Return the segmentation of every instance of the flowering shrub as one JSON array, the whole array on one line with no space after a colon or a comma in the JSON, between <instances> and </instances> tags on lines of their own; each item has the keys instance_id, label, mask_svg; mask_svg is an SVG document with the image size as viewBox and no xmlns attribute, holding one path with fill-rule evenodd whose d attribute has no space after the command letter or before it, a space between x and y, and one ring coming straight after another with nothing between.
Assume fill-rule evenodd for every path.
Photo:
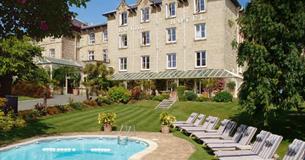
<instances>
[{"instance_id":1,"label":"flowering shrub","mask_svg":"<svg viewBox=\"0 0 305 160\"><path fill-rule=\"evenodd\" d=\"M44 86L36 84L36 83L24 81L20 81L13 86L12 90L12 94L15 95L22 96L26 96L38 98L43 98L45 95L45 89L47 90L47 97L50 98L51 96L51 92L49 88L46 88Z\"/></svg>"},{"instance_id":2,"label":"flowering shrub","mask_svg":"<svg viewBox=\"0 0 305 160\"><path fill-rule=\"evenodd\" d=\"M117 117L117 114L113 112L101 112L100 114L99 112L98 119L98 124L106 125L110 125L112 126L115 121Z\"/></svg>"},{"instance_id":3,"label":"flowering shrub","mask_svg":"<svg viewBox=\"0 0 305 160\"><path fill-rule=\"evenodd\" d=\"M13 129L14 128L18 128L23 127L27 124L26 123L22 118L14 116L12 113L7 113L9 114L5 115L4 112L0 112L0 132L7 132Z\"/></svg>"},{"instance_id":4,"label":"flowering shrub","mask_svg":"<svg viewBox=\"0 0 305 160\"><path fill-rule=\"evenodd\" d=\"M141 89L139 86L134 87L131 91L132 99L139 100L141 97L142 90Z\"/></svg>"},{"instance_id":5,"label":"flowering shrub","mask_svg":"<svg viewBox=\"0 0 305 160\"><path fill-rule=\"evenodd\" d=\"M164 125L169 126L173 124L176 120L176 119L173 115L166 113L168 112L164 112L160 114L160 119L161 125Z\"/></svg>"},{"instance_id":6,"label":"flowering shrub","mask_svg":"<svg viewBox=\"0 0 305 160\"><path fill-rule=\"evenodd\" d=\"M7 100L4 98L0 98L0 108L4 106L6 104Z\"/></svg>"}]
</instances>

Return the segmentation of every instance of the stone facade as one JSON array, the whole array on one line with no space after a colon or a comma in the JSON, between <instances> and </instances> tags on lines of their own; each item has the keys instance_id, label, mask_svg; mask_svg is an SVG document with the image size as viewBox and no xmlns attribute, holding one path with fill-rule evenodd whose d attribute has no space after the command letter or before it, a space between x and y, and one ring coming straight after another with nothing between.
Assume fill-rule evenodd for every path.
<instances>
[{"instance_id":1,"label":"stone facade","mask_svg":"<svg viewBox=\"0 0 305 160\"><path fill-rule=\"evenodd\" d=\"M238 27L236 23L240 9L230 0L211 0L205 1L205 10L199 13L195 12L195 0L182 1L176 0L163 0L161 5L153 5L153 2L148 0L139 0L136 5L129 6L123 0L115 12L105 14L108 18L107 26L108 24L109 41L108 45L109 53L109 57L111 60L110 66L114 68L116 72L120 72L119 65L119 59L123 57L127 57L127 70L123 72L131 72L131 73L144 71L141 67L141 56L150 56L150 69L145 71L158 72L169 69L168 64L167 55L171 53L176 53L176 66L174 69L179 70L212 69L226 69L237 74L238 67L236 63L236 52L231 45L232 41L237 39ZM205 37L199 40L195 39L195 24L205 24L206 30ZM196 51L206 51L206 65L198 67L196 65ZM176 28L176 41L172 43L167 43L167 28ZM146 46L141 44L142 38L142 32L146 31L150 32L150 44ZM119 36L127 34L128 46L125 48L119 48ZM141 10L145 8L149 8L149 20L146 22L141 22ZM168 11L168 4L175 3L176 11L176 15L172 17L167 17ZM120 25L120 15L124 12L128 14L127 25Z\"/></svg>"}]
</instances>

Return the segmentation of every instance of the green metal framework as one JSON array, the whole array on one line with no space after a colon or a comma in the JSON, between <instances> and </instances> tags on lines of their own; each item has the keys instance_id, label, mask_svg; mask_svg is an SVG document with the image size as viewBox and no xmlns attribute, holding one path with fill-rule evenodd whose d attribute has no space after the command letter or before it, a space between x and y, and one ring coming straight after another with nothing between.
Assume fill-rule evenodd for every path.
<instances>
[{"instance_id":1,"label":"green metal framework","mask_svg":"<svg viewBox=\"0 0 305 160\"><path fill-rule=\"evenodd\" d=\"M148 72L128 73L117 73L112 76L112 80L117 81L141 80L145 80L164 79L191 79L212 78L238 78L242 79L242 77L241 76L224 69L203 69L201 70L180 71L176 70L168 70L161 72L157 73L153 72Z\"/></svg>"}]
</instances>

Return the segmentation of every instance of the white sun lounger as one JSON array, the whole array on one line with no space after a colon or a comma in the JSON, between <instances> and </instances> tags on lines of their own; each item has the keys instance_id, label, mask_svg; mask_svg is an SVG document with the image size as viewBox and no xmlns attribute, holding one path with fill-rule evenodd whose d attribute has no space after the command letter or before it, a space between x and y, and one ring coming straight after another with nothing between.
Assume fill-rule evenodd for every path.
<instances>
[{"instance_id":1,"label":"white sun lounger","mask_svg":"<svg viewBox=\"0 0 305 160\"><path fill-rule=\"evenodd\" d=\"M198 113L195 113L195 112L191 114L186 121L177 121L174 123L173 124L173 125L175 129L175 125L180 124L189 124L193 123L198 115Z\"/></svg>"},{"instance_id":2,"label":"white sun lounger","mask_svg":"<svg viewBox=\"0 0 305 160\"><path fill-rule=\"evenodd\" d=\"M190 127L191 126L185 126L181 127L181 131L182 130L188 133L200 131L213 130L218 122L220 120L217 117L209 116L205 119L205 121L202 125L198 126L194 126Z\"/></svg>"},{"instance_id":3,"label":"white sun lounger","mask_svg":"<svg viewBox=\"0 0 305 160\"><path fill-rule=\"evenodd\" d=\"M247 127L247 126L242 124L242 125L239 126L236 131L233 137L229 136L231 135L229 131L228 134L216 135L209 135L203 136L199 139L205 144L207 144L207 140L210 140L210 142L214 140L232 140L232 142L238 142L240 139L243 133Z\"/></svg>"},{"instance_id":4,"label":"white sun lounger","mask_svg":"<svg viewBox=\"0 0 305 160\"><path fill-rule=\"evenodd\" d=\"M176 124L176 126L175 124L176 128L180 128L185 126L186 127L196 127L200 125L204 120L205 116L204 114L200 114L197 118L194 123L180 124Z\"/></svg>"},{"instance_id":5,"label":"white sun lounger","mask_svg":"<svg viewBox=\"0 0 305 160\"><path fill-rule=\"evenodd\" d=\"M289 146L288 150L283 159L284 160L304 160L305 158L305 142L297 139L295 139Z\"/></svg>"},{"instance_id":6,"label":"white sun lounger","mask_svg":"<svg viewBox=\"0 0 305 160\"><path fill-rule=\"evenodd\" d=\"M225 128L224 132L220 134L218 133L212 133L198 132L192 133L195 137L199 139L204 138L211 137L209 138L225 137L229 137L234 129L235 129L236 125L236 122L232 121L229 121Z\"/></svg>"},{"instance_id":7,"label":"white sun lounger","mask_svg":"<svg viewBox=\"0 0 305 160\"><path fill-rule=\"evenodd\" d=\"M262 130L256 137L256 138L253 144L249 145L248 147L244 146L241 148L242 147L238 147L234 148L237 150L233 151L218 151L214 152L215 156L220 157L225 157L240 156L255 155L259 154L260 151L266 140L270 135L272 133Z\"/></svg>"},{"instance_id":8,"label":"white sun lounger","mask_svg":"<svg viewBox=\"0 0 305 160\"><path fill-rule=\"evenodd\" d=\"M234 142L229 142L229 140L219 140L214 141L214 142L210 140L206 140L207 146L213 150L213 151L224 150L234 150L238 147L241 148L250 144L251 141L257 130L257 128L253 127L247 127L247 129L243 131L242 135L241 133L241 137L240 139L238 133L236 132L231 141L233 141ZM221 142L221 141L223 141L222 145ZM211 143L208 143L209 142Z\"/></svg>"},{"instance_id":9,"label":"white sun lounger","mask_svg":"<svg viewBox=\"0 0 305 160\"><path fill-rule=\"evenodd\" d=\"M278 135L272 134L266 139L266 140L262 148L258 154L257 155L241 156L228 157L218 158L221 160L261 160L272 159L275 153L283 138L283 137Z\"/></svg>"}]
</instances>

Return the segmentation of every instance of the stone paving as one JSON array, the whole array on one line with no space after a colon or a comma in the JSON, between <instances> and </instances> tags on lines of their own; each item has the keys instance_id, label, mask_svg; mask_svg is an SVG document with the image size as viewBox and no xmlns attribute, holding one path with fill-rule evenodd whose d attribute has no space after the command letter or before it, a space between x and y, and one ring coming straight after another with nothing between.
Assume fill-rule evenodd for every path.
<instances>
[{"instance_id":1,"label":"stone paving","mask_svg":"<svg viewBox=\"0 0 305 160\"><path fill-rule=\"evenodd\" d=\"M189 142L183 139L177 137L171 134L163 134L156 132L136 132L133 136L153 141L158 144L158 147L153 151L142 158L142 160L186 160L191 156L194 151L195 153L195 147ZM117 135L120 133L116 132L109 133L101 132L81 132L79 133L65 133L55 135L57 136L62 136L81 135ZM35 138L25 139L21 141L23 142L31 140L32 140L39 137L33 137Z\"/></svg>"}]
</instances>

